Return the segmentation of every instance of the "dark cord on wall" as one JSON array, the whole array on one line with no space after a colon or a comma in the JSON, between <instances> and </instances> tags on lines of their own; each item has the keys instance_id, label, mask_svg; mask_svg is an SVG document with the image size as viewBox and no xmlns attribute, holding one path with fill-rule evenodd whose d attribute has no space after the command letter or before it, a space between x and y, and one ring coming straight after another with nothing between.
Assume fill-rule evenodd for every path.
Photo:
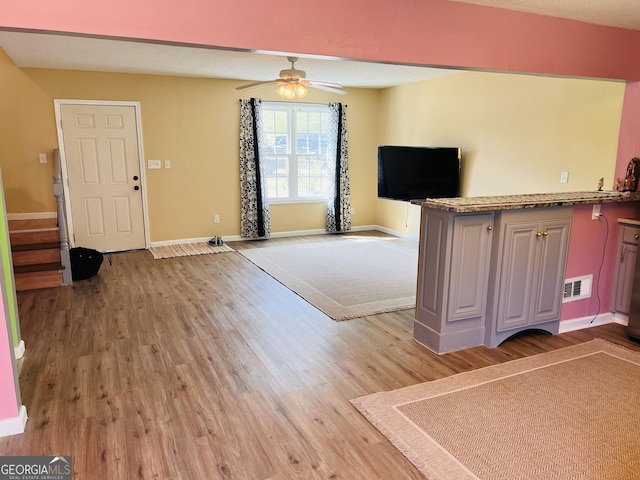
<instances>
[{"instance_id":1,"label":"dark cord on wall","mask_svg":"<svg viewBox=\"0 0 640 480\"><path fill-rule=\"evenodd\" d=\"M588 323L593 323L596 319L598 317L601 305L600 290L600 286L601 274L604 262L605 255L608 238L609 228L608 220L605 216L601 214L600 218L604 219L606 225L605 236L602 255L600 266L598 272L598 277L596 285L597 307L597 311L595 317Z\"/></svg>"}]
</instances>

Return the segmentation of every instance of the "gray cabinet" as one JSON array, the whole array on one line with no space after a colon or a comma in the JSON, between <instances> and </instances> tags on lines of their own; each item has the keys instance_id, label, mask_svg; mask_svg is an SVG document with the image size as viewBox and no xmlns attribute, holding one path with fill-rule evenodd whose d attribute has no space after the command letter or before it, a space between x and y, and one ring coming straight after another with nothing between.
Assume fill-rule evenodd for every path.
<instances>
[{"instance_id":1,"label":"gray cabinet","mask_svg":"<svg viewBox=\"0 0 640 480\"><path fill-rule=\"evenodd\" d=\"M537 328L553 333L558 331L563 292L564 277L571 223L572 207L543 209L503 211L497 216L493 255L495 256L490 277L490 300L485 344L493 348L513 334L526 329Z\"/></svg>"},{"instance_id":2,"label":"gray cabinet","mask_svg":"<svg viewBox=\"0 0 640 480\"><path fill-rule=\"evenodd\" d=\"M621 219L620 224L618 245L617 252L617 259L614 276L611 305L611 311L629 316L630 309L632 290L638 250L638 244L640 237L640 223Z\"/></svg>"},{"instance_id":3,"label":"gray cabinet","mask_svg":"<svg viewBox=\"0 0 640 480\"><path fill-rule=\"evenodd\" d=\"M552 333L558 332L571 221L573 207L557 207L462 213L422 207L420 246L414 338L439 354L480 345L496 346L514 333L531 328L539 328Z\"/></svg>"},{"instance_id":4,"label":"gray cabinet","mask_svg":"<svg viewBox=\"0 0 640 480\"><path fill-rule=\"evenodd\" d=\"M482 345L484 341L486 304L493 223L493 212L474 214L449 212L423 208L421 220L421 235L416 306L416 320L414 324L414 338L439 353Z\"/></svg>"}]
</instances>

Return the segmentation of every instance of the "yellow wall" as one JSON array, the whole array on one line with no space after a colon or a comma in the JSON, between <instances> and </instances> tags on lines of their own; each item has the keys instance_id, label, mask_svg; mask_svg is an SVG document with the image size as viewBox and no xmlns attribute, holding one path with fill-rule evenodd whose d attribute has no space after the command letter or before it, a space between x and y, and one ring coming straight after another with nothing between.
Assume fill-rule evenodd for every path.
<instances>
[{"instance_id":1,"label":"yellow wall","mask_svg":"<svg viewBox=\"0 0 640 480\"><path fill-rule=\"evenodd\" d=\"M52 185L53 165L52 151L57 145L53 105L44 93L31 81L26 73L16 67L0 48L0 162L4 181L6 205L8 213L39 212L54 212L56 208ZM39 153L48 153L48 164L40 164L38 157Z\"/></svg>"},{"instance_id":2,"label":"yellow wall","mask_svg":"<svg viewBox=\"0 0 640 480\"><path fill-rule=\"evenodd\" d=\"M590 190L595 189L599 177L605 177L605 188L611 188L624 90L623 83L478 72L467 72L384 90L353 89L344 97L313 90L304 101L319 103L342 101L347 104L353 226L375 225L417 237L419 208L403 202L377 199L377 144L454 145L463 149L463 196ZM238 148L239 98L254 95L270 101L280 99L269 87L240 94L233 88L245 82L230 80L33 69L19 69L0 49L0 142L2 146L0 162L5 180L8 213L54 212L55 208L51 184L53 151L57 146L53 99L75 99L140 101L145 159L171 160L171 170L146 170L151 242L239 234L239 185ZM271 205L272 233L324 229L324 205L317 204ZM42 166L37 159L40 152L47 152L50 163ZM569 184L559 184L560 171L569 171ZM213 225L213 214L218 214L222 222Z\"/></svg>"},{"instance_id":3,"label":"yellow wall","mask_svg":"<svg viewBox=\"0 0 640 480\"><path fill-rule=\"evenodd\" d=\"M150 234L151 242L223 235L239 235L239 98L253 95L268 100L280 100L273 89L267 88L241 94L234 88L244 82L214 79L17 68L2 52L0 67L0 77L4 82L0 97L5 112L0 129L3 133L3 149L2 166L7 172L7 203L10 214L55 210L55 202L47 194L51 189L51 167L39 165L37 154L44 151L50 154L57 146L53 101L59 99L140 101L142 130L145 159L171 160L171 169L146 170ZM370 171L370 156L376 156L374 134L376 127L377 90L351 89L347 97L318 91L311 92L304 100L315 103L342 101L348 104L347 117L352 128L349 133L352 204L358 212L353 218L353 225L370 225L375 221L375 172ZM273 205L271 209L272 232L325 229L324 205L319 204ZM220 215L220 224L213 224L213 214ZM16 116L25 118L16 125ZM16 90L25 92L18 96L14 94ZM38 194L38 202L30 199Z\"/></svg>"},{"instance_id":4,"label":"yellow wall","mask_svg":"<svg viewBox=\"0 0 640 480\"><path fill-rule=\"evenodd\" d=\"M500 195L595 190L600 177L605 177L605 189L612 188L625 83L480 72L465 72L455 75L383 90L380 95L378 140L380 144L459 146L463 150L462 196ZM396 231L417 235L419 208L407 208L406 203L377 199L376 223ZM559 184L561 170L570 172L568 184Z\"/></svg>"}]
</instances>

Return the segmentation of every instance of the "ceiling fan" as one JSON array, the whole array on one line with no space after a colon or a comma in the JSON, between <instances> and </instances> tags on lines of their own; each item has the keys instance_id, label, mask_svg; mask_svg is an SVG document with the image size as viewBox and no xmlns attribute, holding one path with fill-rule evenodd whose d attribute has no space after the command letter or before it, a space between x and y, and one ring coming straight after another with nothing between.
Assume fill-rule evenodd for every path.
<instances>
[{"instance_id":1,"label":"ceiling fan","mask_svg":"<svg viewBox=\"0 0 640 480\"><path fill-rule=\"evenodd\" d=\"M295 68L295 63L299 58L290 56L286 58L291 64L291 68L280 71L279 78L273 80L254 82L235 88L238 90L248 90L270 84L278 85L277 91L280 96L287 99L303 98L308 92L308 88L314 88L339 94L346 94L347 92L342 90L342 86L336 83L318 81L306 79L306 72Z\"/></svg>"}]
</instances>

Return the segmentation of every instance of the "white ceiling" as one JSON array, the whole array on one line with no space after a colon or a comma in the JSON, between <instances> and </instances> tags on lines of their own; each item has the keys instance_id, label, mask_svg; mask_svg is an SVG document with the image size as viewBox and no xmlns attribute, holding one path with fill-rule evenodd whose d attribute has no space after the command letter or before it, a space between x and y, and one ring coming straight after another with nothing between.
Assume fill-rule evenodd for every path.
<instances>
[{"instance_id":1,"label":"white ceiling","mask_svg":"<svg viewBox=\"0 0 640 480\"><path fill-rule=\"evenodd\" d=\"M257 53L99 38L7 31L0 31L0 46L20 68L44 68L205 77L258 81L276 79L281 69L289 68L285 53ZM337 83L347 87L382 88L457 73L447 69L341 60L298 55L300 59L295 68L306 70L308 79ZM574 19L591 23L640 30L640 0L452 0L456 1Z\"/></svg>"},{"instance_id":2,"label":"white ceiling","mask_svg":"<svg viewBox=\"0 0 640 480\"><path fill-rule=\"evenodd\" d=\"M204 77L259 81L273 80L277 78L280 70L290 68L285 54L251 53L247 52L108 39L4 31L0 31L0 46L20 68L44 68ZM457 72L450 70L410 66L305 57L301 56L295 67L306 71L307 79L337 83L347 87L381 88L424 80Z\"/></svg>"}]
</instances>

